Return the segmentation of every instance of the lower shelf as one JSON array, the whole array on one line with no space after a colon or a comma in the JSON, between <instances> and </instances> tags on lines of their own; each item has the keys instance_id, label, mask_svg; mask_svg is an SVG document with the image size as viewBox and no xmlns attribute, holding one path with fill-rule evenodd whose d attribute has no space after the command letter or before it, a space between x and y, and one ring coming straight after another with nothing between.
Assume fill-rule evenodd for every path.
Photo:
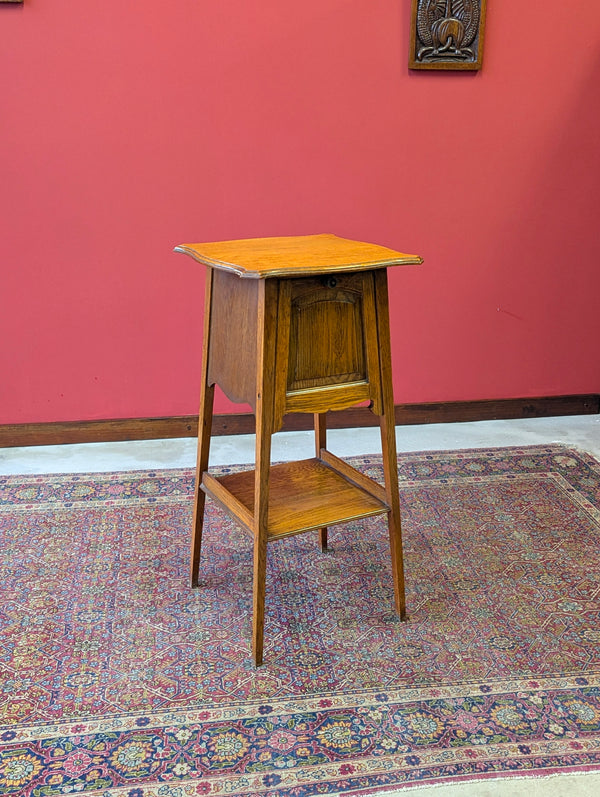
<instances>
[{"instance_id":1,"label":"lower shelf","mask_svg":"<svg viewBox=\"0 0 600 797\"><path fill-rule=\"evenodd\" d=\"M349 466L345 466L343 474L321 459L316 458L272 466L270 472L269 492L268 537L282 537L388 512L390 507L377 495L382 489L362 474L356 473L356 479L362 486L354 482ZM216 478L206 472L203 476L202 489L226 508L245 526L251 529L254 510L255 471L244 471Z\"/></svg>"}]
</instances>

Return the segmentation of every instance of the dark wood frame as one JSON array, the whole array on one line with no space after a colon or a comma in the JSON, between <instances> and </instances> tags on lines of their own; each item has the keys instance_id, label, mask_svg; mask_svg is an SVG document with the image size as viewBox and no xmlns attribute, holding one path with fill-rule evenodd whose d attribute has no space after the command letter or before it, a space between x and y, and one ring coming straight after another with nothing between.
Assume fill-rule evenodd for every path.
<instances>
[{"instance_id":1,"label":"dark wood frame","mask_svg":"<svg viewBox=\"0 0 600 797\"><path fill-rule=\"evenodd\" d=\"M476 0L480 8L480 15L478 31L474 39L476 50L474 60L459 60L455 58L441 58L431 61L423 61L418 59L418 52L421 48L417 27L417 20L419 5L428 0L412 0L412 6L410 36L409 68L417 70L476 71L481 69L483 56L486 13L486 0Z\"/></svg>"}]
</instances>

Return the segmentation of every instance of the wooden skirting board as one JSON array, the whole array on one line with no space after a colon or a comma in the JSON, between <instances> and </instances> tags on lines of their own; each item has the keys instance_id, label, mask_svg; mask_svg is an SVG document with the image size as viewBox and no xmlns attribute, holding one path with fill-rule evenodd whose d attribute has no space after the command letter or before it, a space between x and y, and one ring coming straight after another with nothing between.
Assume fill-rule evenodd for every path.
<instances>
[{"instance_id":1,"label":"wooden skirting board","mask_svg":"<svg viewBox=\"0 0 600 797\"><path fill-rule=\"evenodd\" d=\"M27 446L191 437L197 436L197 418L193 416L104 420L0 425L0 447ZM600 410L600 394L585 394L564 396L413 404L400 404L395 406L395 420L397 425L407 425L558 416L598 414ZM327 428L348 428L378 425L378 418L364 406L327 414ZM254 433L254 416L249 413L216 415L213 420L213 435L233 435ZM313 428L313 416L301 412L285 416L282 431L306 430Z\"/></svg>"}]
</instances>

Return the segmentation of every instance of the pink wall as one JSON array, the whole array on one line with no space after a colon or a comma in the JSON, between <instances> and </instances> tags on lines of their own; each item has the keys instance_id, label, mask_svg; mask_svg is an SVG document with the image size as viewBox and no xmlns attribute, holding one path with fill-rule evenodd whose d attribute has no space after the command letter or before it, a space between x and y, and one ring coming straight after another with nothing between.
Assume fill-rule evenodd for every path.
<instances>
[{"instance_id":1,"label":"pink wall","mask_svg":"<svg viewBox=\"0 0 600 797\"><path fill-rule=\"evenodd\" d=\"M197 411L203 280L202 268L171 250L179 242L258 236L332 232L423 254L425 265L397 270L390 276L396 402L435 401L600 392L599 229L597 205L600 186L600 4L582 0L547 0L544 4L510 0L489 3L484 70L478 74L408 73L410 0L263 0L253 3L243 0L131 0L25 0L22 6L0 4L0 375L0 423L179 415Z\"/></svg>"}]
</instances>

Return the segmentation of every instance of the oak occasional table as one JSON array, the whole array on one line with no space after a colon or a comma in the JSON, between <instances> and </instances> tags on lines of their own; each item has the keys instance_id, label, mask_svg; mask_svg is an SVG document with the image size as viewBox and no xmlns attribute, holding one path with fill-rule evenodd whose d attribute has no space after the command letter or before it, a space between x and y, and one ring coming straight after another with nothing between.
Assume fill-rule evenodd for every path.
<instances>
[{"instance_id":1,"label":"oak occasional table","mask_svg":"<svg viewBox=\"0 0 600 797\"><path fill-rule=\"evenodd\" d=\"M219 502L254 538L252 653L257 667L263 660L266 554L268 542L307 531L320 530L321 548L327 548L327 526L387 513L396 611L405 619L405 600L391 367L387 274L387 267L423 262L420 257L330 235L255 239L176 246L207 267L199 438L191 560L191 585L198 586L205 494ZM326 411L346 408L367 401L380 422L385 488L375 482L326 450ZM215 383L232 401L251 405L256 419L255 470L216 477L208 473L208 466ZM271 435L281 428L285 413L314 413L316 456L311 459L271 466Z\"/></svg>"}]
</instances>

